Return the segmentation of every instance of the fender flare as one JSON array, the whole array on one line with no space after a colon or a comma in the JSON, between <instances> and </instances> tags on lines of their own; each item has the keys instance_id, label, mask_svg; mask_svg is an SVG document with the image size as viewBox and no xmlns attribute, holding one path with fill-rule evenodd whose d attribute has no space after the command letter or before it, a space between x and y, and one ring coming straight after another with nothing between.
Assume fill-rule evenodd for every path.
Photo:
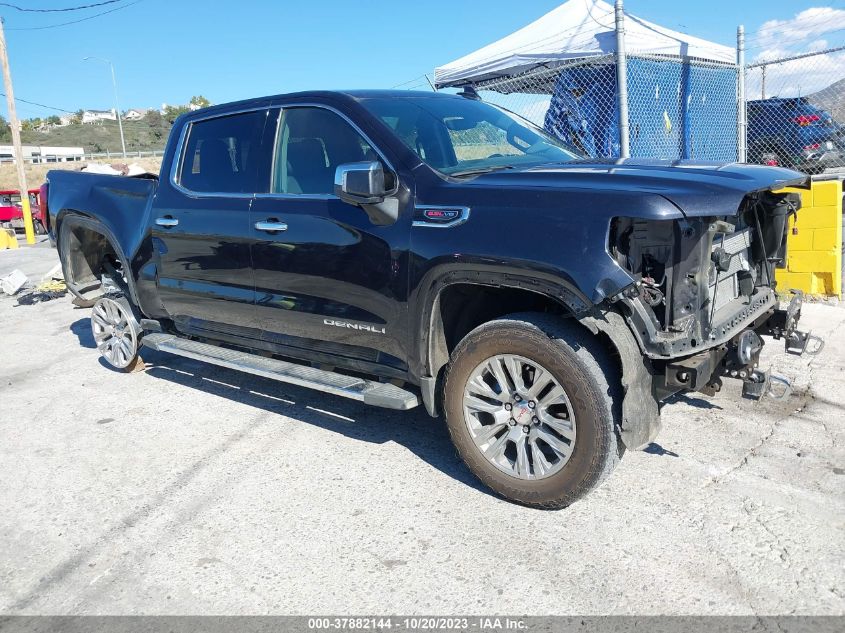
<instances>
[{"instance_id":1,"label":"fender flare","mask_svg":"<svg viewBox=\"0 0 845 633\"><path fill-rule=\"evenodd\" d=\"M449 357L440 316L440 298L444 289L457 283L468 283L486 286L516 288L538 293L558 303L594 335L604 334L619 355L621 370L620 378L624 392L620 436L626 447L632 450L643 448L655 439L661 428L659 405L653 393L653 370L651 362L643 353L633 333L621 314L611 309L600 310L573 286L560 279L545 279L491 271L454 270L433 279L423 287L428 289L424 296L434 298L424 302L419 331L418 350L423 360L420 380L422 397L427 412L435 418L438 414L436 400L437 382L441 369L448 363Z\"/></svg>"},{"instance_id":2,"label":"fender flare","mask_svg":"<svg viewBox=\"0 0 845 633\"><path fill-rule=\"evenodd\" d=\"M436 391L438 376L450 359L440 314L440 300L443 290L450 286L458 284L468 284L498 288L513 288L533 292L555 301L571 314L576 315L589 312L593 307L588 298L571 283L559 277L540 275L530 277L475 265L443 271L442 266L431 270L419 285L414 301L421 309L415 312L420 315L414 331L418 334L411 344L417 351L417 357L421 360L417 369L424 403L429 414L437 418Z\"/></svg>"},{"instance_id":3,"label":"fender flare","mask_svg":"<svg viewBox=\"0 0 845 633\"><path fill-rule=\"evenodd\" d=\"M621 380L623 391L622 414L620 436L626 447L631 450L640 450L655 440L661 428L660 407L653 390L654 372L651 361L642 351L633 333L621 314L612 309L583 315L577 320L595 335L601 333L605 334L618 353L621 365Z\"/></svg>"},{"instance_id":4,"label":"fender flare","mask_svg":"<svg viewBox=\"0 0 845 633\"><path fill-rule=\"evenodd\" d=\"M102 234L113 248L123 268L127 273L127 284L131 301L136 306L140 306L137 291L129 263L113 231L105 224L99 220L77 211L67 210L57 215L57 249L68 289L78 298L85 299L80 293L77 287L69 277L68 273L71 269L68 243L70 232L74 227L82 227Z\"/></svg>"}]
</instances>

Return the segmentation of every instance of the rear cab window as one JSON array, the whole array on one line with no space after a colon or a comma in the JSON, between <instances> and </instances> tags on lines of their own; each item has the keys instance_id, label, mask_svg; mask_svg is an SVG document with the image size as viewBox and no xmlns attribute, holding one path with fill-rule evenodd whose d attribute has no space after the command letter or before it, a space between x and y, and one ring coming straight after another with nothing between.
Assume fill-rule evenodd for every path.
<instances>
[{"instance_id":1,"label":"rear cab window","mask_svg":"<svg viewBox=\"0 0 845 633\"><path fill-rule=\"evenodd\" d=\"M268 108L190 122L183 148L176 181L180 186L192 192L211 194L217 193L236 194L269 193L272 147L264 141L266 126L271 125Z\"/></svg>"}]
</instances>

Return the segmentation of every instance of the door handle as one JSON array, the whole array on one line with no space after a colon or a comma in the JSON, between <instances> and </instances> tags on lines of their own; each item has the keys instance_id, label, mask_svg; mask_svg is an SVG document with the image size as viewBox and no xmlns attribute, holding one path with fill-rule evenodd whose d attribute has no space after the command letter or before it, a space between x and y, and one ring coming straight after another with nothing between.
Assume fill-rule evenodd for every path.
<instances>
[{"instance_id":1,"label":"door handle","mask_svg":"<svg viewBox=\"0 0 845 633\"><path fill-rule=\"evenodd\" d=\"M257 221L254 225L256 230L268 232L277 232L286 231L288 227L286 223L280 222L272 218L264 221Z\"/></svg>"},{"instance_id":2,"label":"door handle","mask_svg":"<svg viewBox=\"0 0 845 633\"><path fill-rule=\"evenodd\" d=\"M173 218L169 216L161 217L155 219L156 225L161 226L167 228L171 228L177 226L179 222L178 219Z\"/></svg>"}]
</instances>

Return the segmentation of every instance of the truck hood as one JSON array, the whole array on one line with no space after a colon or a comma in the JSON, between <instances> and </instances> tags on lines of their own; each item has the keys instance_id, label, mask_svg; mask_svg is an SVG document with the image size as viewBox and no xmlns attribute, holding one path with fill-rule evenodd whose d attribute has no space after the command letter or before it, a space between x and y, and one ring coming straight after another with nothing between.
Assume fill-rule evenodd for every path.
<instances>
[{"instance_id":1,"label":"truck hood","mask_svg":"<svg viewBox=\"0 0 845 633\"><path fill-rule=\"evenodd\" d=\"M502 187L527 187L613 191L628 195L645 194L656 194L668 199L688 217L736 214L743 198L749 193L791 186L809 187L809 177L797 171L776 167L731 163L642 159L618 159L596 160L592 159L491 172L471 179L472 184Z\"/></svg>"}]
</instances>

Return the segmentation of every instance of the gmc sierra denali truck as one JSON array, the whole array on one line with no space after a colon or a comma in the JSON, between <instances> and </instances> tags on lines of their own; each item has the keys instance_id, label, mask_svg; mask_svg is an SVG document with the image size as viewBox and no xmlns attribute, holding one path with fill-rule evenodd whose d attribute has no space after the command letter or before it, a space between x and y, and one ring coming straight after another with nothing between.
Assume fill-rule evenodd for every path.
<instances>
[{"instance_id":1,"label":"gmc sierra denali truck","mask_svg":"<svg viewBox=\"0 0 845 633\"><path fill-rule=\"evenodd\" d=\"M787 351L803 352L812 337L797 330L801 296L780 307L773 272L784 256L788 215L798 212L799 196L776 192L786 186L807 186L806 175L777 167L628 160L587 160L521 117L467 95L378 91L292 93L211 107L182 115L173 127L159 176L126 177L52 171L48 175L49 230L57 245L68 286L78 298L93 303L91 322L99 352L114 368L132 368L142 346L398 410L423 405L431 416L443 415L460 456L479 479L505 498L536 507L563 508L599 484L627 450L649 445L660 427L660 402L680 391L718 392L724 378L742 379L748 396L760 396L769 389L769 376L758 367L763 334L785 339Z\"/></svg>"}]
</instances>

